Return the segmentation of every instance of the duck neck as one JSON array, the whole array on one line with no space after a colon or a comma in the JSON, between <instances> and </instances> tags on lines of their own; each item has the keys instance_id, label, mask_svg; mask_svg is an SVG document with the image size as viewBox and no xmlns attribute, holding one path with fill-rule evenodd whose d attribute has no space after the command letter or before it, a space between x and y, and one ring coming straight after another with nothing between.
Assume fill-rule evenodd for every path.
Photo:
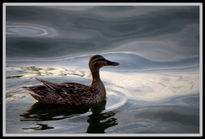
<instances>
[{"instance_id":1,"label":"duck neck","mask_svg":"<svg viewBox=\"0 0 205 139\"><path fill-rule=\"evenodd\" d=\"M97 82L101 82L99 73L99 69L93 69L95 70L91 70L92 79L92 83Z\"/></svg>"},{"instance_id":2,"label":"duck neck","mask_svg":"<svg viewBox=\"0 0 205 139\"><path fill-rule=\"evenodd\" d=\"M90 83L90 87L91 87L97 90L97 91L100 95L99 94L100 99L104 99L106 95L106 93L104 85L100 78L99 71L99 69L93 69L95 70L91 70L92 80L91 85Z\"/></svg>"}]
</instances>

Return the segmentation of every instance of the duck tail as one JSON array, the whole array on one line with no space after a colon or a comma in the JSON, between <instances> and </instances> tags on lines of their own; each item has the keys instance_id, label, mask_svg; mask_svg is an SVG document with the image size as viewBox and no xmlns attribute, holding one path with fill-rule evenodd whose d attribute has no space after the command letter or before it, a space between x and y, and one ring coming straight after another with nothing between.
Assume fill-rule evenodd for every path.
<instances>
[{"instance_id":1,"label":"duck tail","mask_svg":"<svg viewBox=\"0 0 205 139\"><path fill-rule=\"evenodd\" d=\"M39 101L40 100L42 96L38 94L40 93L36 92L34 88L32 87L26 87L22 86L24 87L20 87L26 90L26 92L27 90L29 94L35 99Z\"/></svg>"}]
</instances>

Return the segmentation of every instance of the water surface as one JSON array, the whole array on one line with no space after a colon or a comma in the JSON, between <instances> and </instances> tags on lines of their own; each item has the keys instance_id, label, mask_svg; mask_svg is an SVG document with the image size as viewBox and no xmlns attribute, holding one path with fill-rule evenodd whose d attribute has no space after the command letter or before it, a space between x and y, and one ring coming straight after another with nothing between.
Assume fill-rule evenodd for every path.
<instances>
[{"instance_id":1,"label":"water surface","mask_svg":"<svg viewBox=\"0 0 205 139\"><path fill-rule=\"evenodd\" d=\"M6 6L6 93L6 133L11 134L78 134L90 133L123 134L178 133L199 133L200 118L199 97L200 80L199 65L199 6ZM121 63L118 67L103 67L100 72L101 78L105 85L107 92L106 100L92 107L81 106L77 107L43 104L36 102L30 95L20 88L22 86L30 86L40 84L35 78L36 77L54 82L77 82L89 85L91 78L90 72L88 66L88 59L95 54L99 54L110 60Z\"/></svg>"}]
</instances>

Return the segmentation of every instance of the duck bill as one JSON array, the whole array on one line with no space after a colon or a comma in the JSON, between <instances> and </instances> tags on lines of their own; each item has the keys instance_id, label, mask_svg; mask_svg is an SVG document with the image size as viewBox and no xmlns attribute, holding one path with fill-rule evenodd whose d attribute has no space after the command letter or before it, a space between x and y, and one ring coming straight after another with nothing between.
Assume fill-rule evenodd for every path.
<instances>
[{"instance_id":1,"label":"duck bill","mask_svg":"<svg viewBox=\"0 0 205 139\"><path fill-rule=\"evenodd\" d=\"M118 66L120 64L116 62L114 62L107 60L106 64L104 65L107 66Z\"/></svg>"}]
</instances>

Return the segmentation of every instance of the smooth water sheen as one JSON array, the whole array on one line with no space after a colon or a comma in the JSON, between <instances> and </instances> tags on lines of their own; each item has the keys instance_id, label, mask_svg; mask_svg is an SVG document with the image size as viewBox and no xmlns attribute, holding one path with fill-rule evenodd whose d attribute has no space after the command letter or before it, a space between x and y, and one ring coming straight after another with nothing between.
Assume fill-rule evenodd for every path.
<instances>
[{"instance_id":1,"label":"smooth water sheen","mask_svg":"<svg viewBox=\"0 0 205 139\"><path fill-rule=\"evenodd\" d=\"M199 67L199 7L195 6L6 6L6 93L6 134L56 134L101 133L113 134L117 133L199 133L200 118L199 99L200 78ZM38 103L24 90L19 87L24 86L30 86L40 84L35 78L36 77L57 83L70 81L82 83L88 85L91 81L91 77L88 65L89 58L95 54L99 54L110 60L115 61L121 64L115 67L103 67L100 72L101 78L105 85L107 92L106 100L92 107L44 104Z\"/></svg>"}]
</instances>

